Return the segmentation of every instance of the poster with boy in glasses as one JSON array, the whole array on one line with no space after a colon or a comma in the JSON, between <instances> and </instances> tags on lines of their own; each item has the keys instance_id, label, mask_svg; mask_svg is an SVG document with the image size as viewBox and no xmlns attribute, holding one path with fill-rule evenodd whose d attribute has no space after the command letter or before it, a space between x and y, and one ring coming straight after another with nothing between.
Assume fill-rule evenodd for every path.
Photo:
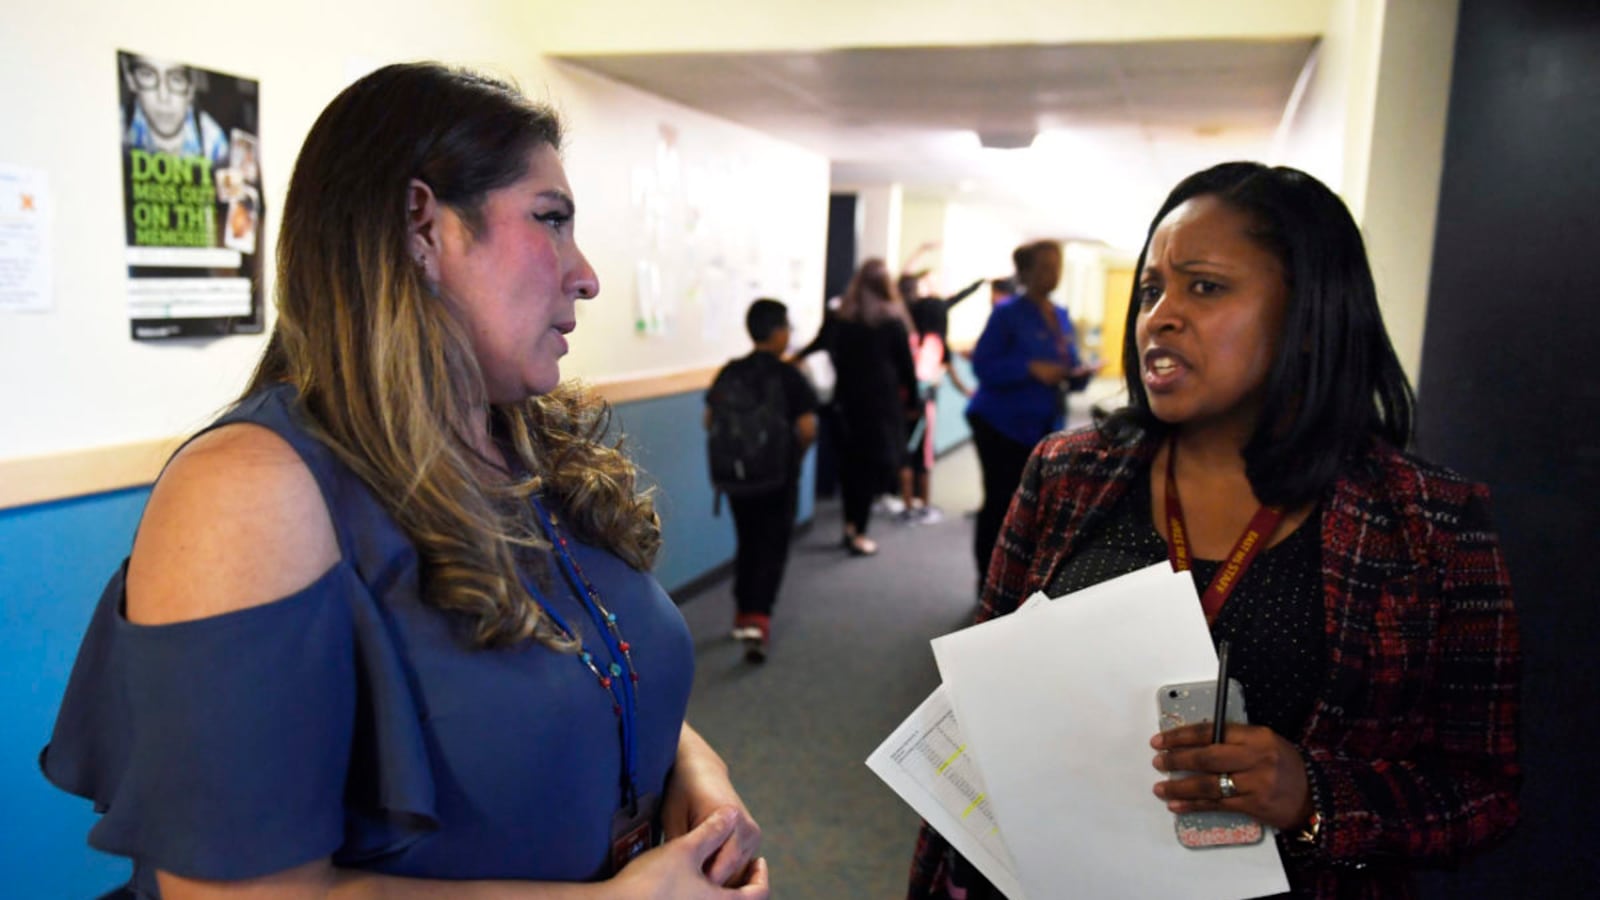
<instances>
[{"instance_id":1,"label":"poster with boy in glasses","mask_svg":"<svg viewBox=\"0 0 1600 900\"><path fill-rule=\"evenodd\" d=\"M133 338L142 340L262 332L263 212L259 159L258 82L144 54L117 51L122 121L122 162L129 285L128 306Z\"/></svg>"}]
</instances>

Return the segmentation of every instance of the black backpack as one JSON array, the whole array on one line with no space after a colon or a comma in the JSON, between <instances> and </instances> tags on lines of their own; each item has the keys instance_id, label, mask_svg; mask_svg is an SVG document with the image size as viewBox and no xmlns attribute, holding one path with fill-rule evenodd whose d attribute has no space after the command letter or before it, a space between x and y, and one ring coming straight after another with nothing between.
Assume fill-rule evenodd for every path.
<instances>
[{"instance_id":1,"label":"black backpack","mask_svg":"<svg viewBox=\"0 0 1600 900\"><path fill-rule=\"evenodd\" d=\"M789 417L780 370L753 355L731 362L719 373L708 392L710 419L707 447L711 481L718 494L715 508L720 508L720 495L746 496L776 491L789 480L795 448L793 425Z\"/></svg>"}]
</instances>

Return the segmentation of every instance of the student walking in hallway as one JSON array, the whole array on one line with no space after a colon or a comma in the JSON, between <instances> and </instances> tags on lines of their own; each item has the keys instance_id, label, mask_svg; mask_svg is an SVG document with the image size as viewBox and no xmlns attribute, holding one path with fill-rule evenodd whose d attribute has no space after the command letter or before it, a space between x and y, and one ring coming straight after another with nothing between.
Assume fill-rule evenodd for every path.
<instances>
[{"instance_id":1,"label":"student walking in hallway","mask_svg":"<svg viewBox=\"0 0 1600 900\"><path fill-rule=\"evenodd\" d=\"M768 652L771 616L787 563L797 504L801 460L816 437L818 399L801 372L781 360L792 336L785 305L774 299L756 299L746 314L746 328L754 344L753 352L722 367L707 394L704 421L708 431L708 451L714 487L728 498L736 529L734 637L744 642L748 661L763 662Z\"/></svg>"}]
</instances>

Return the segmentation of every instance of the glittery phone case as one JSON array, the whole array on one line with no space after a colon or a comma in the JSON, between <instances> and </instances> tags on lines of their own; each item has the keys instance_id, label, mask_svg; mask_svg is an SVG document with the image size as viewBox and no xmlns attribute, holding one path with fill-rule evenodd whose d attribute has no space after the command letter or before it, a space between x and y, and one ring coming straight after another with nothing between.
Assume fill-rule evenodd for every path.
<instances>
[{"instance_id":1,"label":"glittery phone case","mask_svg":"<svg viewBox=\"0 0 1600 900\"><path fill-rule=\"evenodd\" d=\"M1177 839L1183 846L1194 849L1256 844L1264 837L1264 828L1258 821L1242 813L1220 811L1177 813L1175 824ZM1215 711L1215 681L1164 685L1158 690L1159 730L1163 731L1188 724L1211 721ZM1242 690L1237 680L1229 679L1227 721L1248 723ZM1180 771L1169 773L1169 779L1180 779L1197 773Z\"/></svg>"}]
</instances>

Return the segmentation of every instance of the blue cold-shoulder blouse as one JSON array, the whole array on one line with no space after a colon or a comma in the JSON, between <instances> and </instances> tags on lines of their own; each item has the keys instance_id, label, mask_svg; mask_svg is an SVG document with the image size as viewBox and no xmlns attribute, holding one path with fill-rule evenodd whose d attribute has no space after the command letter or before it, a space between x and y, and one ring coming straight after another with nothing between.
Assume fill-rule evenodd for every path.
<instances>
[{"instance_id":1,"label":"blue cold-shoulder blouse","mask_svg":"<svg viewBox=\"0 0 1600 900\"><path fill-rule=\"evenodd\" d=\"M267 874L328 856L335 865L419 878L590 881L609 875L612 820L622 801L622 747L611 695L577 657L530 643L510 649L478 649L464 638L461 619L420 602L417 551L364 483L305 429L293 387L279 386L253 394L211 427L247 421L271 429L294 447L314 475L334 521L343 558L304 590L275 602L210 618L156 626L133 625L124 617L124 565L109 581L89 624L41 767L54 785L92 800L101 817L88 836L92 847L134 860L133 895L157 898L156 869L201 879L236 880ZM638 674L638 774L641 792L661 793L674 760L693 674L693 650L685 623L659 583L605 550L572 540L575 560L620 622ZM594 623L562 579L549 577L541 594L604 666L610 659Z\"/></svg>"}]
</instances>

